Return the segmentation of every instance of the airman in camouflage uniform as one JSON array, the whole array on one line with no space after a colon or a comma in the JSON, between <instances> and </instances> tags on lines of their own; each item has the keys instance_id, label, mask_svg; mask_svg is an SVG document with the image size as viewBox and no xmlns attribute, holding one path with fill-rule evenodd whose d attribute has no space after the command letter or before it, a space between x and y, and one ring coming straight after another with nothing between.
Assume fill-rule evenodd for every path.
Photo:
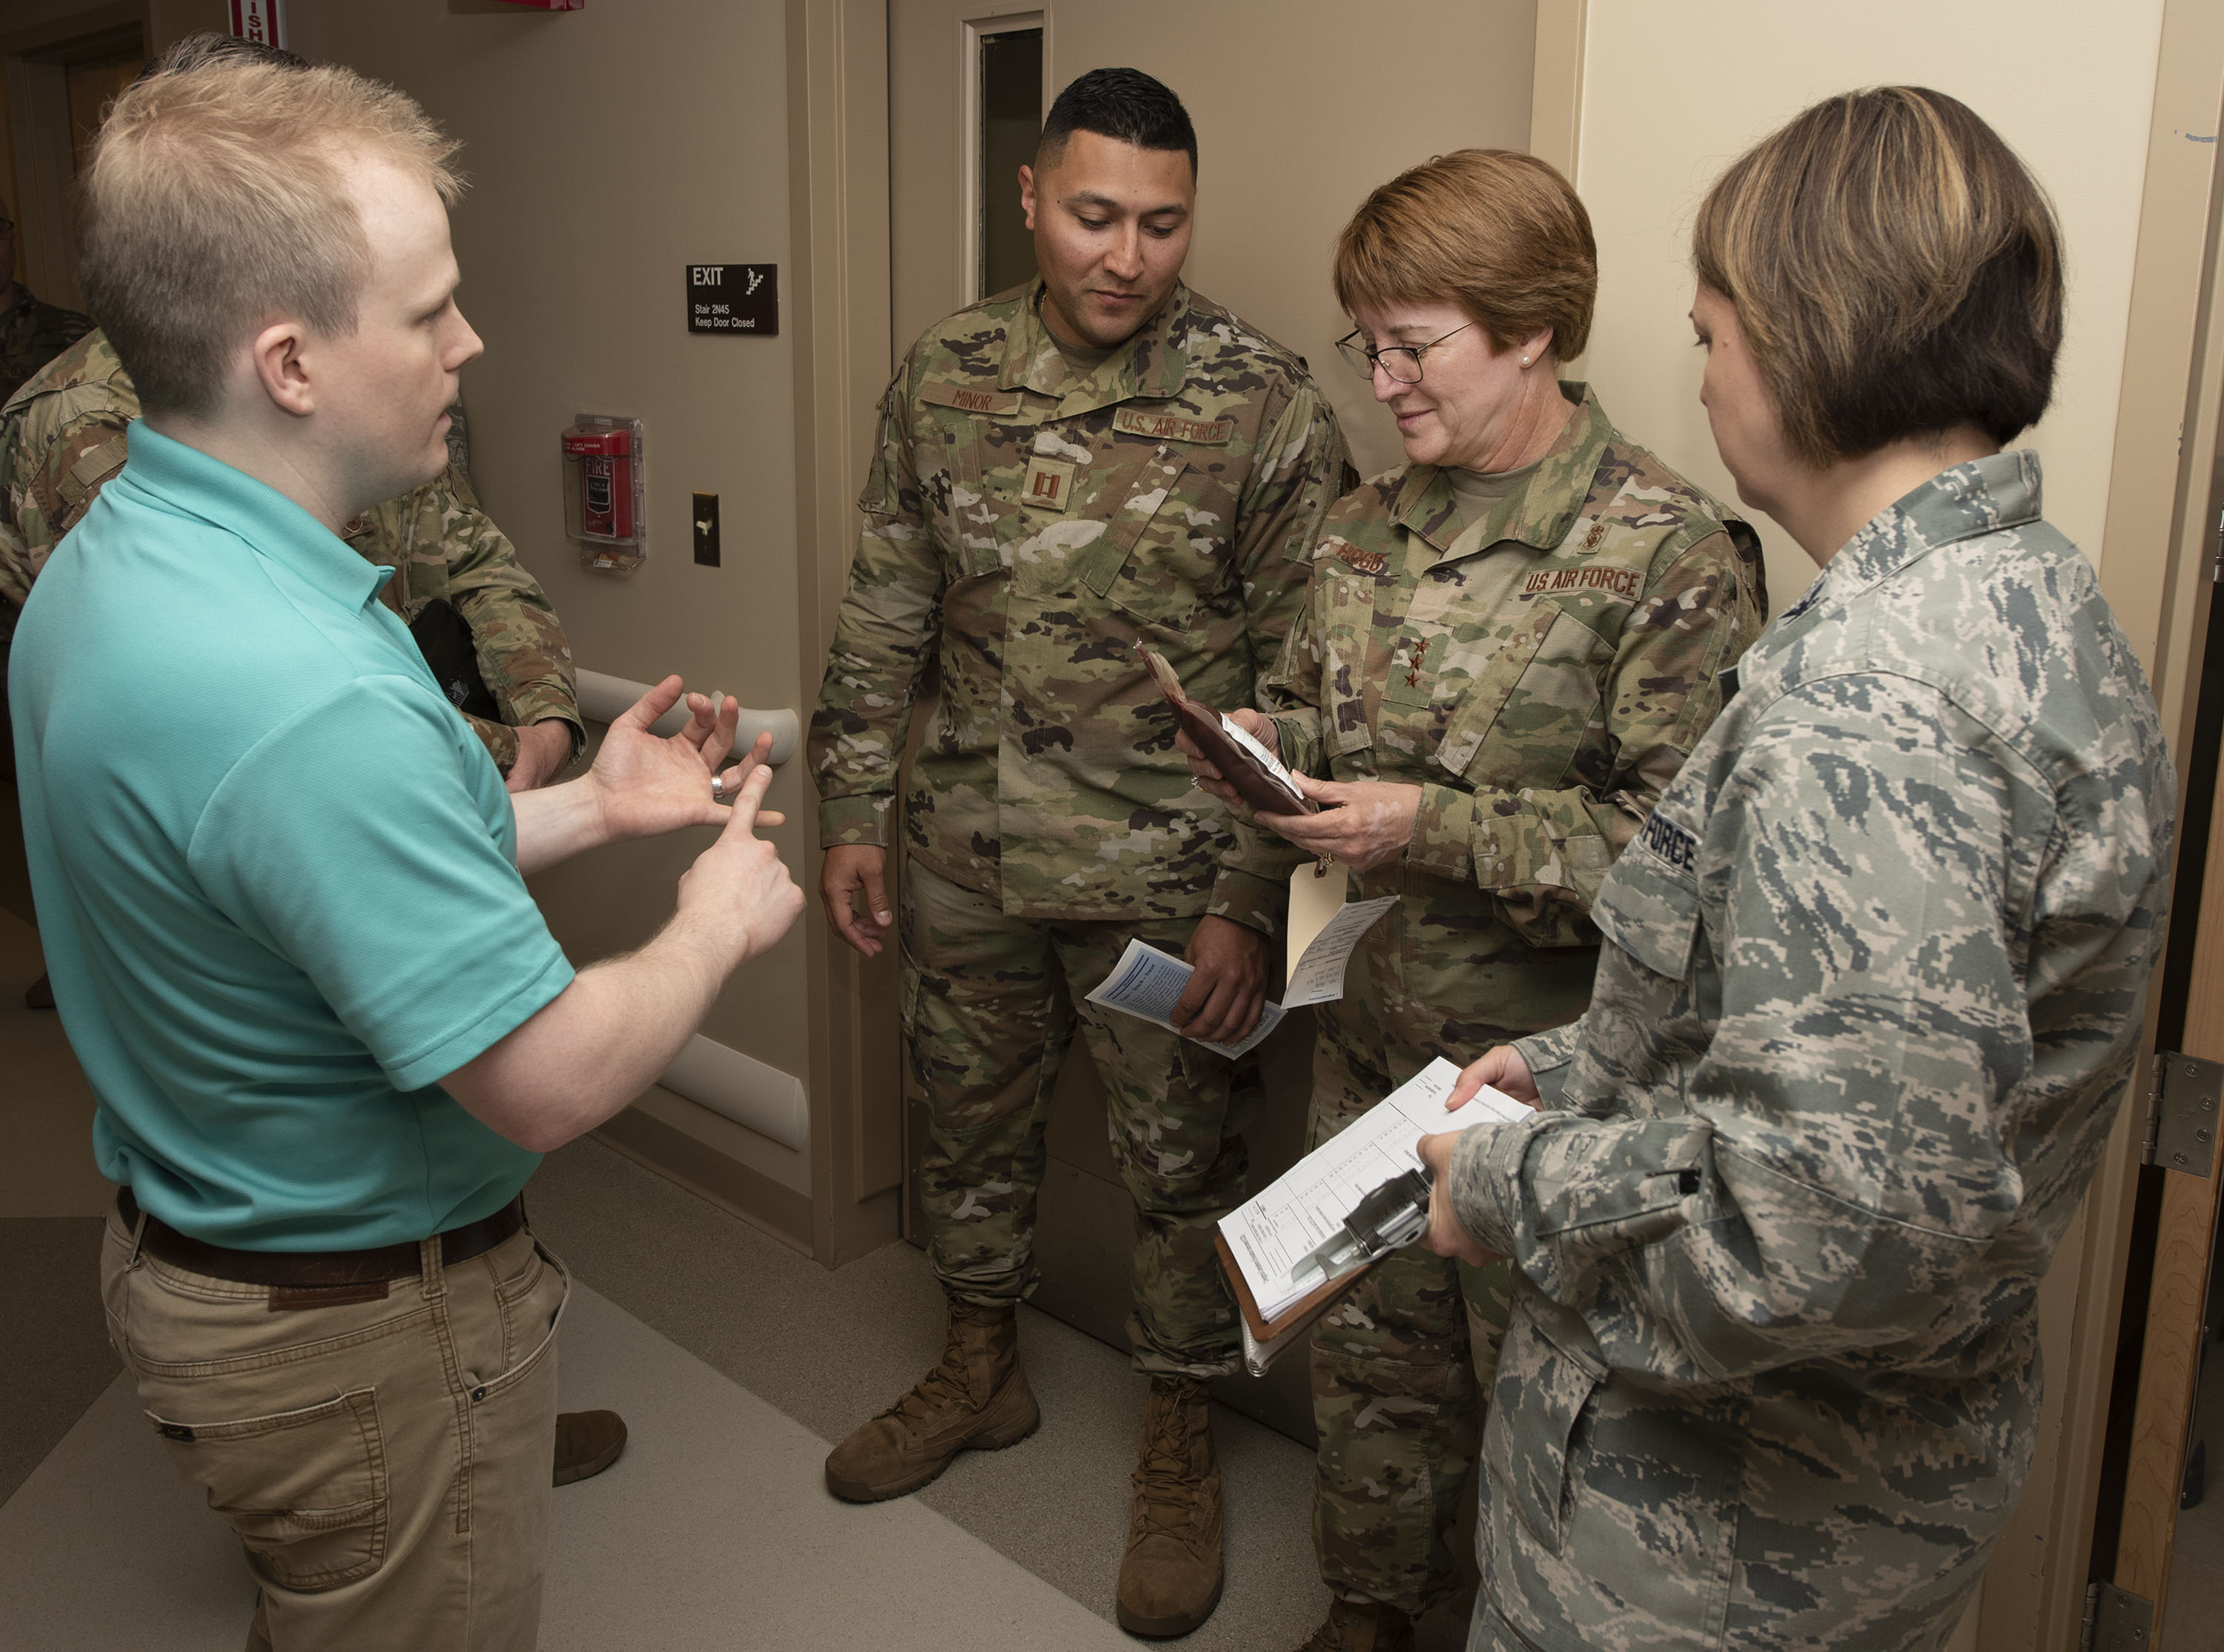
<instances>
[{"instance_id":1,"label":"airman in camouflage uniform","mask_svg":"<svg viewBox=\"0 0 2224 1652\"><path fill-rule=\"evenodd\" d=\"M1577 1024L1520 1041L1545 1109L1523 1124L1475 1129L1452 1147L1449 1182L1460 1225L1514 1264L1514 1302L1488 1418L1478 1547L1484 1582L1471 1648L1618 1652L1677 1646L1886 1652L1945 1643L2020 1492L2040 1416L2038 1287L2101 1157L2132 1066L2145 987L2163 937L2175 783L2149 686L2081 553L2041 519L2038 458L2011 451L1951 468L1873 518L1744 657L1733 697L1592 903L1605 945L1590 1010Z\"/></svg>"},{"instance_id":2,"label":"airman in camouflage uniform","mask_svg":"<svg viewBox=\"0 0 2224 1652\"><path fill-rule=\"evenodd\" d=\"M1022 1298L1035 1283L1031 1240L1046 1100L1076 1014L1112 1096L1112 1143L1139 1211L1134 1331L1138 1370L1209 1376L1235 1370L1239 1339L1211 1245L1212 1223L1243 1197L1241 1138L1224 1139L1229 1062L1147 1023L1077 1001L1104 976L1132 935L1178 954L1209 904L1262 930L1277 923L1276 887L1219 864L1230 840L1223 807L1191 787L1166 706L1135 650L1160 650L1204 703L1244 705L1303 603L1311 543L1349 466L1332 413L1296 357L1186 288L1092 372L1075 372L1039 317L1037 283L957 313L919 340L887 393L860 543L810 739L825 843L885 844L897 765L923 669L938 662L941 700L906 798L905 1016L913 1067L935 1118L922 1183L935 1271L951 1292L982 1302ZM1018 955L1041 943L994 938L1013 930L1047 938L1067 981L1062 989Z\"/></svg>"},{"instance_id":3,"label":"airman in camouflage uniform","mask_svg":"<svg viewBox=\"0 0 2224 1652\"><path fill-rule=\"evenodd\" d=\"M1129 1332L1136 1369L1151 1376L1115 1598L1118 1622L1138 1635L1185 1634L1213 1611L1223 1585L1220 1484L1204 1379L1237 1369L1241 1333L1212 1242L1215 1223L1244 1198L1247 1157L1229 1060L1153 1024L1085 1002L1132 938L1197 961L1219 1028L1229 982L1260 968L1280 891L1219 862L1231 841L1224 808L1191 785L1172 716L1138 652L1156 649L1206 704L1243 706L1303 605L1310 549L1328 503L1354 479L1333 413L1298 358L1172 279L1154 314L1100 356L1070 356L1045 318L1041 278L938 323L915 345L886 396L861 539L811 735L830 870L821 889L839 926L834 867L878 860L915 692L930 658L939 666L940 703L906 798L900 941L905 1042L932 1122L919 1170L932 1264L949 1301L944 1359L907 1394L837 1444L825 1466L829 1490L857 1502L903 1494L928 1482L961 1450L1013 1444L1040 1416L1017 1359L1014 1305L1035 1286L1033 1234L1049 1098L1076 1021L1108 1093L1107 1133L1135 1210Z\"/></svg>"},{"instance_id":4,"label":"airman in camouflage uniform","mask_svg":"<svg viewBox=\"0 0 2224 1652\"><path fill-rule=\"evenodd\" d=\"M1464 1062L1488 1044L1570 1020L1589 999L1599 936L1588 914L1602 880L1720 708L1717 673L1757 635L1766 613L1759 542L1746 526L1614 428L1586 388L1563 384L1573 415L1528 478L1474 521L1463 521L1445 473L1432 464L1400 465L1343 499L1324 524L1308 608L1260 695L1286 763L1317 778L1418 785L1423 796L1404 855L1351 876L1349 899L1401 897L1362 941L1343 1000L1318 1006L1311 1143L1332 1134L1438 1056ZM1314 1529L1324 1578L1343 1599L1379 1602L1414 1616L1456 1592L1460 1573L1447 1543L1465 1496L1477 1436L1476 1381L1489 1382L1507 1311L1506 1265L1462 1271L1415 1246L1388 1258L1316 1325L1311 1362L1319 1447ZM1283 840L1247 827L1235 865L1271 879L1302 861Z\"/></svg>"},{"instance_id":5,"label":"airman in camouflage uniform","mask_svg":"<svg viewBox=\"0 0 2224 1652\"><path fill-rule=\"evenodd\" d=\"M0 297L6 301L0 303L0 401L12 395L17 388L92 328L89 318L39 300L21 282L10 282ZM0 218L4 218L4 208L0 208ZM0 243L9 238L0 235Z\"/></svg>"},{"instance_id":6,"label":"airman in camouflage uniform","mask_svg":"<svg viewBox=\"0 0 2224 1652\"><path fill-rule=\"evenodd\" d=\"M518 759L519 728L552 719L569 725L574 756L584 743L568 642L547 599L452 463L441 476L347 523L341 536L370 563L397 571L380 595L408 622L415 623L434 601L446 601L470 628L480 672L501 718L467 717L505 775ZM46 558L126 460L126 426L140 413L136 390L104 334L96 330L46 367L0 409L0 596L20 608Z\"/></svg>"}]
</instances>

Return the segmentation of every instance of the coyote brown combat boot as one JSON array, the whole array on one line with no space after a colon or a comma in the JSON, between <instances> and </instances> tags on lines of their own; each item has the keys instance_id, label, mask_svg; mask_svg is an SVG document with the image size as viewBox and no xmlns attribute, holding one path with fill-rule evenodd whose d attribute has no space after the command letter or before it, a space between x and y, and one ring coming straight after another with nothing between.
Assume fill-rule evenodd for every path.
<instances>
[{"instance_id":1,"label":"coyote brown combat boot","mask_svg":"<svg viewBox=\"0 0 2224 1652\"><path fill-rule=\"evenodd\" d=\"M1137 1468L1133 1473L1130 1532L1117 1586L1117 1621L1131 1635L1164 1637L1186 1635L1205 1621L1216 1608L1223 1589L1221 1487L1210 1428L1208 1387L1203 1378L1154 1376L1147 1405Z\"/></svg>"},{"instance_id":2,"label":"coyote brown combat boot","mask_svg":"<svg viewBox=\"0 0 2224 1652\"><path fill-rule=\"evenodd\" d=\"M1374 1601L1352 1602L1338 1598L1331 1600L1325 1623L1298 1649L1297 1652L1412 1652L1416 1642L1412 1620L1399 1608Z\"/></svg>"},{"instance_id":3,"label":"coyote brown combat boot","mask_svg":"<svg viewBox=\"0 0 2224 1652\"><path fill-rule=\"evenodd\" d=\"M892 1406L862 1424L833 1450L825 1461L825 1481L832 1494L854 1503L882 1500L909 1493L937 1478L962 1449L1001 1449L1029 1435L1039 1423L1039 1410L1016 1359L1015 1312L1011 1304L985 1308L951 1298L946 1348L940 1362Z\"/></svg>"}]
</instances>

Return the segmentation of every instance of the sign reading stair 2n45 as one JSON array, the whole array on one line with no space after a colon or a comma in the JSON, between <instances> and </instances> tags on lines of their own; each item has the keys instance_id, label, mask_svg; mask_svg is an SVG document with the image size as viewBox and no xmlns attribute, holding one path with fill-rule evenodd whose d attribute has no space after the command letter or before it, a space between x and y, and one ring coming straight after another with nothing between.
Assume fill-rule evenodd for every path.
<instances>
[{"instance_id":1,"label":"sign reading stair 2n45","mask_svg":"<svg viewBox=\"0 0 2224 1652\"><path fill-rule=\"evenodd\" d=\"M703 333L735 333L772 337L779 332L776 266L766 265L709 264L686 266L688 331Z\"/></svg>"}]
</instances>

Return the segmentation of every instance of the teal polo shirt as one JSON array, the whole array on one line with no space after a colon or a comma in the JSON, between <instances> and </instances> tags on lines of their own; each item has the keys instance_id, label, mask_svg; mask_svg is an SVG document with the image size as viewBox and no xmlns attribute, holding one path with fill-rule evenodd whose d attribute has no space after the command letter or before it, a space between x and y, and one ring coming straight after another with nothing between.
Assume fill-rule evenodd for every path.
<instances>
[{"instance_id":1,"label":"teal polo shirt","mask_svg":"<svg viewBox=\"0 0 2224 1652\"><path fill-rule=\"evenodd\" d=\"M275 489L135 421L126 464L54 554L33 590L14 641L10 678L22 803L42 943L66 1030L98 1099L93 1141L99 1168L156 1218L208 1243L270 1252L349 1249L413 1240L497 1211L519 1192L539 1160L479 1123L437 1084L553 999L573 975L518 874L511 802L483 747L437 689L408 630L376 596L388 577Z\"/></svg>"}]
</instances>

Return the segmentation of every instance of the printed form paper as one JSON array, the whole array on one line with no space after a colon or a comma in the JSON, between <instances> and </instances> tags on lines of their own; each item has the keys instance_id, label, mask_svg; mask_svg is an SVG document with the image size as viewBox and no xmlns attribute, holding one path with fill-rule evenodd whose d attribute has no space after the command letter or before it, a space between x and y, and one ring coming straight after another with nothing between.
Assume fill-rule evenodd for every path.
<instances>
[{"instance_id":1,"label":"printed form paper","mask_svg":"<svg viewBox=\"0 0 2224 1652\"><path fill-rule=\"evenodd\" d=\"M1487 1085L1455 1112L1444 1108L1461 1069L1441 1058L1310 1154L1278 1181L1223 1219L1219 1225L1262 1316L1270 1321L1325 1282L1326 1277L1311 1259L1365 1195L1421 1163L1417 1145L1423 1136L1481 1125L1519 1122L1532 1112L1526 1105Z\"/></svg>"},{"instance_id":2,"label":"printed form paper","mask_svg":"<svg viewBox=\"0 0 2224 1652\"><path fill-rule=\"evenodd\" d=\"M1137 1016L1178 1033L1182 1032L1169 1018L1194 972L1194 966L1135 939L1130 940L1110 975L1087 996L1089 1001ZM1233 1045L1196 1039L1206 1047L1232 1057L1245 1054L1268 1036L1286 1013L1282 1006L1268 1000L1254 1031L1240 1043Z\"/></svg>"}]
</instances>

